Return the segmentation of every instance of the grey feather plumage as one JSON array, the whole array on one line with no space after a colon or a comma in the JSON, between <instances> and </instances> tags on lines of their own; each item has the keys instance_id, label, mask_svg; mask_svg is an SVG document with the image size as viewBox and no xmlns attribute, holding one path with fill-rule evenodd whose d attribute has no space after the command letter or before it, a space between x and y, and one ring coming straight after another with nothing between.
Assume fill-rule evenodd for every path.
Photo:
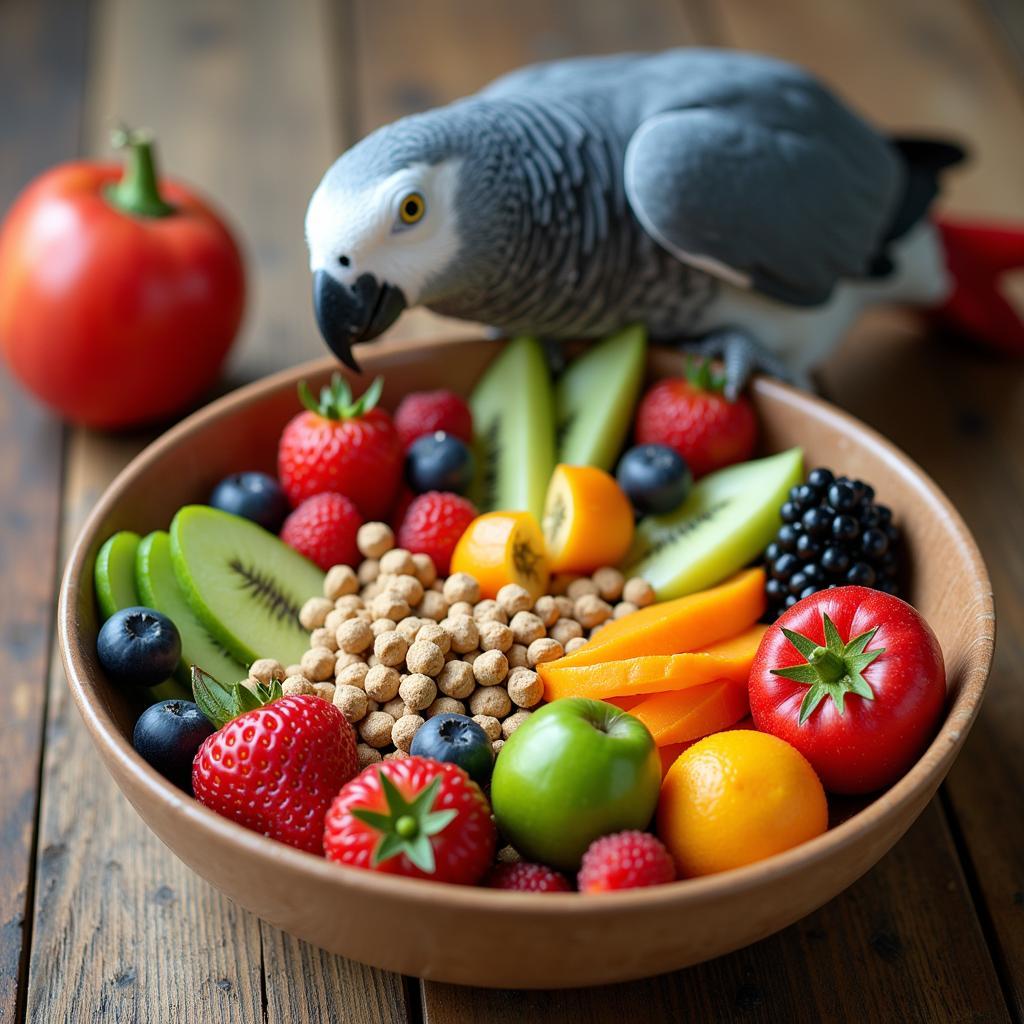
<instances>
[{"instance_id":1,"label":"grey feather plumage","mask_svg":"<svg viewBox=\"0 0 1024 1024\"><path fill-rule=\"evenodd\" d=\"M866 276L901 202L905 170L897 152L810 75L781 61L715 50L672 50L661 54L587 58L525 68L497 80L474 97L403 119L372 134L347 153L331 171L353 179L382 177L410 163L462 158L458 220L462 251L429 279L420 300L438 312L489 323L507 332L533 331L553 338L604 334L632 320L645 321L655 338L690 334L725 279L746 279L753 290L795 305L823 303L839 280Z\"/></svg>"}]
</instances>

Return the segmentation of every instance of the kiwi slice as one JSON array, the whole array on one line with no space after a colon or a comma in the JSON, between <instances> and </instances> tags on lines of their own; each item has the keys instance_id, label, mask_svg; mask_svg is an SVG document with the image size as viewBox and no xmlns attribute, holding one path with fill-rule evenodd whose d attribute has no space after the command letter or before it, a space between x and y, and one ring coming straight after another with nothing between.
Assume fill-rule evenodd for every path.
<instances>
[{"instance_id":1,"label":"kiwi slice","mask_svg":"<svg viewBox=\"0 0 1024 1024\"><path fill-rule=\"evenodd\" d=\"M637 525L628 574L645 577L652 585L659 601L679 597L719 583L762 553L780 526L780 509L791 487L803 479L803 452L797 447L776 455L728 467L700 479L679 509L666 515L645 517Z\"/></svg>"},{"instance_id":2,"label":"kiwi slice","mask_svg":"<svg viewBox=\"0 0 1024 1024\"><path fill-rule=\"evenodd\" d=\"M176 616L143 598L137 588L135 570L137 555L141 543L139 535L131 531L120 531L109 538L99 550L94 567L95 589L103 620L121 609L144 605L163 611L179 626ZM190 699L191 695L187 682L184 688L171 678L146 691L146 698L152 703L168 699Z\"/></svg>"},{"instance_id":3,"label":"kiwi slice","mask_svg":"<svg viewBox=\"0 0 1024 1024\"><path fill-rule=\"evenodd\" d=\"M139 542L135 564L135 578L142 603L168 616L176 625L181 636L182 660L175 674L183 684L190 685L192 665L198 667L224 685L229 686L246 677L247 669L230 655L218 641L214 639L195 615L181 590L176 578L171 555L170 537L165 531L155 531Z\"/></svg>"},{"instance_id":4,"label":"kiwi slice","mask_svg":"<svg viewBox=\"0 0 1024 1024\"><path fill-rule=\"evenodd\" d=\"M630 428L633 411L644 377L647 338L645 327L634 324L594 345L569 365L555 385L556 434L558 439L558 462L570 465L590 465L609 471L613 468Z\"/></svg>"},{"instance_id":5,"label":"kiwi slice","mask_svg":"<svg viewBox=\"0 0 1024 1024\"><path fill-rule=\"evenodd\" d=\"M134 569L137 549L140 543L139 534L129 531L120 531L111 536L100 548L94 566L94 584L99 605L104 621L119 610L141 604L136 586Z\"/></svg>"},{"instance_id":6,"label":"kiwi slice","mask_svg":"<svg viewBox=\"0 0 1024 1024\"><path fill-rule=\"evenodd\" d=\"M208 506L192 505L179 509L170 526L171 558L176 579L193 613L210 635L234 658L247 665L260 658L271 657L286 665L298 662L308 647L309 636L297 617L307 598L322 594L324 575L318 568L266 530L251 521Z\"/></svg>"},{"instance_id":7,"label":"kiwi slice","mask_svg":"<svg viewBox=\"0 0 1024 1024\"><path fill-rule=\"evenodd\" d=\"M474 446L478 472L470 495L479 510L529 511L541 519L548 483L555 464L554 417L551 381L543 349L536 337L520 337L510 342L488 368L474 389L470 401L474 422Z\"/></svg>"}]
</instances>

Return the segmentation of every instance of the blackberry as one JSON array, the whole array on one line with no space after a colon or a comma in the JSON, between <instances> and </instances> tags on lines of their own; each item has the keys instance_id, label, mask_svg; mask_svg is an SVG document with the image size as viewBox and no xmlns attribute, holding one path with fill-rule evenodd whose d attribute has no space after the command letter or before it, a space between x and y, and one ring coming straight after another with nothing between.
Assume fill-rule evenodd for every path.
<instances>
[{"instance_id":1,"label":"blackberry","mask_svg":"<svg viewBox=\"0 0 1024 1024\"><path fill-rule=\"evenodd\" d=\"M766 590L770 613L775 617L800 600L820 591L846 585L861 585L897 595L902 562L900 529L893 524L891 508L875 503L875 489L863 481L835 475L828 468L816 468L809 473L806 482L793 487L780 511L783 524L765 552L766 569L769 579Z\"/></svg>"}]
</instances>

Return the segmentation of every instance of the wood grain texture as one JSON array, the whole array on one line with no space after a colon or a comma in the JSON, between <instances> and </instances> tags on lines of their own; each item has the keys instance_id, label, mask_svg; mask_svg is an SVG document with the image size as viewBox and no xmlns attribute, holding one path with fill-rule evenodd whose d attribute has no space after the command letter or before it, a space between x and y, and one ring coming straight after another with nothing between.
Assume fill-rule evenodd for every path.
<instances>
[{"instance_id":1,"label":"wood grain texture","mask_svg":"<svg viewBox=\"0 0 1024 1024\"><path fill-rule=\"evenodd\" d=\"M460 1024L471 1019L503 1024L525 1021L538 1024L585 1020L594 1024L613 1024L642 1019L653 1024L683 1021L745 1022L898 1021L908 1024L929 1024L936 1021L1008 1021L1002 1000L992 998L993 974L974 916L959 900L952 900L952 914L945 900L963 886L955 856L919 858L922 845L944 830L941 818L933 804L884 862L841 897L789 929L737 953L687 970L639 982L585 990L510 992L430 984L424 987L427 1024ZM964 959L961 928L973 933Z\"/></svg>"},{"instance_id":2,"label":"wood grain texture","mask_svg":"<svg viewBox=\"0 0 1024 1024\"><path fill-rule=\"evenodd\" d=\"M1024 734L1024 698L1019 667L1024 656L1024 552L1020 540L1024 517L1024 465L1019 444L1024 436L1024 366L930 334L916 318L904 312L879 312L869 317L850 335L823 374L831 398L888 435L936 478L972 527L992 576L1000 627L990 689L981 717L946 785L947 804L1007 997L1019 1018L1024 1012L1024 821L1019 809L1024 780L1020 737ZM723 0L718 10L730 40L744 46L760 46L781 57L804 58L856 100L868 114L893 127L920 126L965 137L975 154L970 166L949 176L945 207L960 214L986 214L1024 223L1024 141L1024 64L1015 69L995 43L1003 31L985 19L986 6L969 2L913 0L894 5L877 0L853 5L821 5L808 0L791 4L791 17L814 47L783 31L763 6L739 0ZM992 3L987 9L1002 9L1006 32L1021 26L1019 5ZM857 57L867 46L875 53L870 63Z\"/></svg>"},{"instance_id":3,"label":"wood grain texture","mask_svg":"<svg viewBox=\"0 0 1024 1024\"><path fill-rule=\"evenodd\" d=\"M233 361L234 378L247 380L321 350L309 308L301 218L309 193L331 154L332 103L323 48L325 8L315 0L293 4L218 5L110 0L95 12L87 149L103 154L109 125L117 117L156 130L166 170L198 184L228 212L247 247L252 298L246 332ZM190 872L148 831L98 764L79 717L70 706L61 672L52 672L33 951L28 992L28 1018L33 1021L231 1021L324 1019L323 985L306 987L306 967L320 955L260 924ZM77 432L70 443L65 508L65 542L70 541L100 491L150 437L112 438ZM375 1005L371 971L339 961L324 968L321 976L346 993L345 1003L358 1020L362 1007L388 1004L392 1012L377 1019L405 1019L402 983L380 975Z\"/></svg>"},{"instance_id":4,"label":"wood grain texture","mask_svg":"<svg viewBox=\"0 0 1024 1024\"><path fill-rule=\"evenodd\" d=\"M5 370L0 375L0 557L5 584L0 590L0 651L6 679L0 689L0 913L0 1022L14 1021L19 1009L19 988L26 972L31 928L27 927L38 799L38 779L45 717L46 679L57 568L57 534L60 503L63 432L57 421L28 398ZM21 0L0 6L0 93L4 98L3 130L0 134L0 211L6 211L23 185L49 165L77 153L81 126L81 96L85 70L87 4L33 3Z\"/></svg>"}]
</instances>

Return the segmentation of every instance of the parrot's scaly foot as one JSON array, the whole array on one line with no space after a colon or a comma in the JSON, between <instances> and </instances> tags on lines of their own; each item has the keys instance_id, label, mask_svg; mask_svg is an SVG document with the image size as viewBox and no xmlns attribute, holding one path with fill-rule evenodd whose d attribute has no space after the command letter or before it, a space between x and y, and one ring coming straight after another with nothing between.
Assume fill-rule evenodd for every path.
<instances>
[{"instance_id":1,"label":"parrot's scaly foot","mask_svg":"<svg viewBox=\"0 0 1024 1024\"><path fill-rule=\"evenodd\" d=\"M685 343L682 347L683 351L713 358L720 358L724 363L725 381L724 395L732 402L743 391L753 373L761 372L774 376L805 390L814 390L812 382L806 373L795 371L776 355L768 350L750 334L740 329L731 328L715 331L698 341Z\"/></svg>"}]
</instances>

